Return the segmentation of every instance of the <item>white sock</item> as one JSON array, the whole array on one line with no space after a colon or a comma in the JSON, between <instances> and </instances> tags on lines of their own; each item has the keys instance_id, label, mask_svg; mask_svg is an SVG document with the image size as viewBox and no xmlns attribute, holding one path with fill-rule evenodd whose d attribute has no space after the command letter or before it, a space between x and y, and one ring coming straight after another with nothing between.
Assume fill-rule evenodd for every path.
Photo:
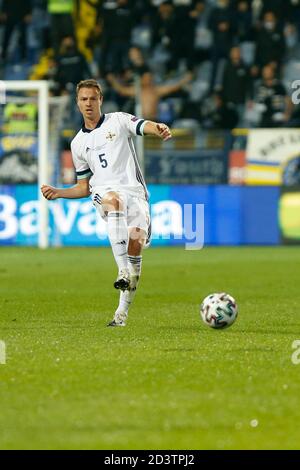
<instances>
[{"instance_id":1,"label":"white sock","mask_svg":"<svg viewBox=\"0 0 300 470\"><path fill-rule=\"evenodd\" d=\"M128 229L126 220L125 215L123 211L112 211L108 213L107 221L108 223L108 235L114 256L119 269L128 269L127 251L128 247Z\"/></svg>"},{"instance_id":2,"label":"white sock","mask_svg":"<svg viewBox=\"0 0 300 470\"><path fill-rule=\"evenodd\" d=\"M141 274L142 260L142 256L132 256L128 255L128 266L131 276L135 278L134 282L134 286L132 290L121 291L120 294L119 305L117 311L125 311L127 314L133 300L135 296L138 282Z\"/></svg>"}]
</instances>

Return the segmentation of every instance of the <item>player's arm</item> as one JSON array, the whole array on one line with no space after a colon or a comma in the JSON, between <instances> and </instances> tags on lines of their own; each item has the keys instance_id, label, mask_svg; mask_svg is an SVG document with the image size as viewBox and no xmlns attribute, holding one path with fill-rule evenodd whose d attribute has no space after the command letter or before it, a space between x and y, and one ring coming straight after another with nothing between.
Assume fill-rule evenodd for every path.
<instances>
[{"instance_id":1,"label":"player's arm","mask_svg":"<svg viewBox=\"0 0 300 470\"><path fill-rule=\"evenodd\" d=\"M89 177L87 178L79 179L77 184L72 187L68 188L57 188L47 185L43 185L41 188L42 193L45 198L49 200L52 200L60 198L73 199L82 198L86 197L90 195L89 184Z\"/></svg>"},{"instance_id":2,"label":"player's arm","mask_svg":"<svg viewBox=\"0 0 300 470\"><path fill-rule=\"evenodd\" d=\"M157 123L149 120L145 120L132 115L127 113L118 113L119 118L121 126L125 132L128 132L130 136L137 135L151 135L160 137L164 140L169 140L172 136L171 131L167 125L163 123Z\"/></svg>"},{"instance_id":3,"label":"player's arm","mask_svg":"<svg viewBox=\"0 0 300 470\"><path fill-rule=\"evenodd\" d=\"M161 138L165 141L171 138L172 136L171 130L170 130L168 126L162 123L158 123L151 121L146 120L143 130L143 134L146 135L152 135L157 136Z\"/></svg>"}]
</instances>

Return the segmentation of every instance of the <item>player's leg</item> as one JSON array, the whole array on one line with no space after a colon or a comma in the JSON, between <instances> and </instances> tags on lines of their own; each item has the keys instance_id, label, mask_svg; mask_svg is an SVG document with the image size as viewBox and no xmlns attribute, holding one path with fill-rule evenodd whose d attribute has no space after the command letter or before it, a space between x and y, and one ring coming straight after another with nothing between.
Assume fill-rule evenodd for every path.
<instances>
[{"instance_id":1,"label":"player's leg","mask_svg":"<svg viewBox=\"0 0 300 470\"><path fill-rule=\"evenodd\" d=\"M130 283L130 278L129 274L127 252L128 254L128 230L126 216L126 203L123 196L116 192L107 192L100 200L101 205L107 220L108 234L114 257L119 269L118 277L114 284L115 288L123 290L128 288Z\"/></svg>"},{"instance_id":2,"label":"player's leg","mask_svg":"<svg viewBox=\"0 0 300 470\"><path fill-rule=\"evenodd\" d=\"M131 280L130 289L124 293L127 294L128 292L128 300L129 302L128 309L133 299L141 275L142 263L142 251L145 245L147 238L146 232L140 228L135 227L130 229L129 234L128 259L128 266Z\"/></svg>"},{"instance_id":3,"label":"player's leg","mask_svg":"<svg viewBox=\"0 0 300 470\"><path fill-rule=\"evenodd\" d=\"M128 289L120 293L119 305L115 313L114 320L109 324L112 326L125 326L129 309L134 299L141 274L142 260L142 249L149 242L150 234L150 221L149 206L146 201L135 197L129 197L128 201L127 220L129 228L128 262L128 266L130 274L130 285Z\"/></svg>"},{"instance_id":4,"label":"player's leg","mask_svg":"<svg viewBox=\"0 0 300 470\"><path fill-rule=\"evenodd\" d=\"M142 250L145 244L147 236L145 231L137 227L129 228L128 262L128 264L130 275L130 285L128 289L120 293L119 305L115 313L113 321L108 326L125 326L129 309L134 299L141 274L142 262Z\"/></svg>"}]
</instances>

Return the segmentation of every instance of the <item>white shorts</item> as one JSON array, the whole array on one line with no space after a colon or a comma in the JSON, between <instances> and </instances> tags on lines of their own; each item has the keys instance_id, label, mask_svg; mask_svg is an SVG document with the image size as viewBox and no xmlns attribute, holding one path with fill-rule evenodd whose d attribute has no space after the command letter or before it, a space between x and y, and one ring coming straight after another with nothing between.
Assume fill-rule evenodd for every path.
<instances>
[{"instance_id":1,"label":"white shorts","mask_svg":"<svg viewBox=\"0 0 300 470\"><path fill-rule=\"evenodd\" d=\"M151 236L151 223L150 216L149 203L145 199L135 196L129 194L122 190L123 191L116 191L120 196L124 206L124 211L127 222L128 228L139 228L145 231L147 238L146 245L149 245ZM97 210L103 220L107 221L107 213L103 210L102 201L103 197L109 191L105 190L100 190L98 189L92 193L92 199L93 203Z\"/></svg>"}]
</instances>

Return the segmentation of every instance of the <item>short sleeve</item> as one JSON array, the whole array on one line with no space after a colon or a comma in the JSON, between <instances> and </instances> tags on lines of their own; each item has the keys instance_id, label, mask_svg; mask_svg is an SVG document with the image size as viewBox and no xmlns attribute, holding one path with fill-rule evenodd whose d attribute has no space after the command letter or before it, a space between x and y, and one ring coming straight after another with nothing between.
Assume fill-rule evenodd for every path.
<instances>
[{"instance_id":1,"label":"short sleeve","mask_svg":"<svg viewBox=\"0 0 300 470\"><path fill-rule=\"evenodd\" d=\"M119 119L122 127L126 129L130 135L138 135L142 136L143 135L144 127L147 121L141 118L139 118L131 114L122 112L117 114L119 114Z\"/></svg>"},{"instance_id":2,"label":"short sleeve","mask_svg":"<svg viewBox=\"0 0 300 470\"><path fill-rule=\"evenodd\" d=\"M76 146L72 141L71 146L71 150L73 162L75 168L77 179L77 180L87 178L93 175L92 174L92 173L87 162L76 150Z\"/></svg>"}]
</instances>

